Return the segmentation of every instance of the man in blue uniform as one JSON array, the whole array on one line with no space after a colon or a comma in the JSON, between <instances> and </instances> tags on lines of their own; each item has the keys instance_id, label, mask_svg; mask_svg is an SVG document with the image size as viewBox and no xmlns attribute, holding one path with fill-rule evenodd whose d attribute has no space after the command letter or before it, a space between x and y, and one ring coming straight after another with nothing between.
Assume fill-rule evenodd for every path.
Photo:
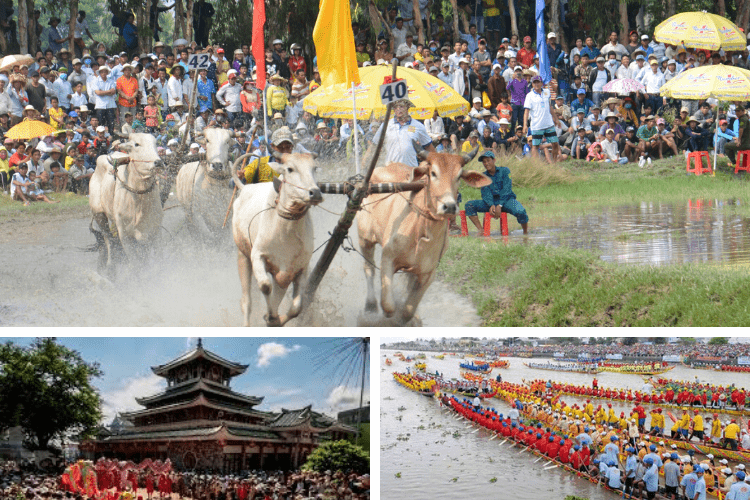
<instances>
[{"instance_id":1,"label":"man in blue uniform","mask_svg":"<svg viewBox=\"0 0 750 500\"><path fill-rule=\"evenodd\" d=\"M521 203L517 201L516 197L512 190L512 183L509 176L510 172L509 167L495 167L495 155L490 149L481 154L479 158L486 170L485 174L493 181L489 186L481 188L482 199L468 201L465 206L466 215L473 222L480 234L484 234L477 215L478 212L489 212L492 217L499 218L502 211L515 216L522 227L524 235L528 233L528 217L524 208Z\"/></svg>"}]
</instances>

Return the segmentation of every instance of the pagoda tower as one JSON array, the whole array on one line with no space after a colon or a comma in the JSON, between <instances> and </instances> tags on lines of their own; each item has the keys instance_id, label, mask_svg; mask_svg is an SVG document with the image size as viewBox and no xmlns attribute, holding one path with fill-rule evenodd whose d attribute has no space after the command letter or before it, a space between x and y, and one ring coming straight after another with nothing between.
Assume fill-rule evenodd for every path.
<instances>
[{"instance_id":1,"label":"pagoda tower","mask_svg":"<svg viewBox=\"0 0 750 500\"><path fill-rule=\"evenodd\" d=\"M232 379L245 373L249 366L227 360L203 347L203 342L200 338L196 348L165 364L152 367L152 372L166 380L167 388L160 393L135 399L144 409L120 413L119 419L133 425L120 427L119 432L102 433L97 439L82 443L80 449L91 459L95 460L102 456L139 462L147 458L164 460L169 458L177 469L235 473L245 470L268 469L296 469L303 464L307 456L323 441L342 438L347 434L354 434L354 429L313 410L311 406L296 410L283 410L279 413L263 411L254 408L263 402L263 397L245 395L231 390Z\"/></svg>"}]
</instances>

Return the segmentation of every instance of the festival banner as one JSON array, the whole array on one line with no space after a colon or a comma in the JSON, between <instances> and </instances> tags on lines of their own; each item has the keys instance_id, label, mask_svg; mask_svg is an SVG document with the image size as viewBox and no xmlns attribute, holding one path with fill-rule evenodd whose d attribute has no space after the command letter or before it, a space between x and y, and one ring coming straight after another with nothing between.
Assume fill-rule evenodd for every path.
<instances>
[{"instance_id":1,"label":"festival banner","mask_svg":"<svg viewBox=\"0 0 750 500\"><path fill-rule=\"evenodd\" d=\"M737 361L738 365L750 365L750 356L741 356L737 358Z\"/></svg>"},{"instance_id":2,"label":"festival banner","mask_svg":"<svg viewBox=\"0 0 750 500\"><path fill-rule=\"evenodd\" d=\"M320 9L313 33L313 37L318 58L317 64L323 86L331 86L337 84L344 84L349 88L353 82L357 86L360 82L359 72L357 64L349 0L320 0Z\"/></svg>"},{"instance_id":3,"label":"festival banner","mask_svg":"<svg viewBox=\"0 0 750 500\"><path fill-rule=\"evenodd\" d=\"M662 361L665 362L678 363L682 361L682 356L680 355L663 355L662 357Z\"/></svg>"},{"instance_id":4,"label":"festival banner","mask_svg":"<svg viewBox=\"0 0 750 500\"><path fill-rule=\"evenodd\" d=\"M550 63L547 48L546 38L544 26L544 18L545 0L536 0L536 16L537 38L537 54L539 58L539 73L545 85L549 83L552 78L551 74Z\"/></svg>"},{"instance_id":5,"label":"festival banner","mask_svg":"<svg viewBox=\"0 0 750 500\"><path fill-rule=\"evenodd\" d=\"M264 26L266 21L265 10L265 0L254 0L252 35L252 55L255 60L257 73L256 78L256 87L261 90L265 90L266 82L265 53L264 34Z\"/></svg>"}]
</instances>

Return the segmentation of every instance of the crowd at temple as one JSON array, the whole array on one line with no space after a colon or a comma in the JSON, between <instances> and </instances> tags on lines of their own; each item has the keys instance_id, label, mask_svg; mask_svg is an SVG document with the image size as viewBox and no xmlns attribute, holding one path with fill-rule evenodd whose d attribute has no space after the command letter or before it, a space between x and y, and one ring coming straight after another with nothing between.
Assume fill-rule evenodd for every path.
<instances>
[{"instance_id":1,"label":"crowd at temple","mask_svg":"<svg viewBox=\"0 0 750 500\"><path fill-rule=\"evenodd\" d=\"M129 471L120 478L104 474L89 482L82 477L78 486L73 487L64 474L31 472L23 471L16 462L2 462L0 466L0 499L26 498L32 500L64 499L131 500L169 499L222 500L294 500L307 499L362 500L369 498L370 482L369 474L361 475L339 471L326 471L322 473L306 471L249 471L242 475L227 475L210 471L190 472L170 472L156 475L150 471Z\"/></svg>"}]
</instances>

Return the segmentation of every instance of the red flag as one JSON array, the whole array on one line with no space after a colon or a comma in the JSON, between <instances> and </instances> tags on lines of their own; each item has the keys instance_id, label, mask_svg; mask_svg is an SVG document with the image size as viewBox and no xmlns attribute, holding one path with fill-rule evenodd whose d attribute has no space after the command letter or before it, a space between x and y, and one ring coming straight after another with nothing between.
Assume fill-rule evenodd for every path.
<instances>
[{"instance_id":1,"label":"red flag","mask_svg":"<svg viewBox=\"0 0 750 500\"><path fill-rule=\"evenodd\" d=\"M264 26L266 21L265 8L265 0L254 0L253 22L252 35L252 54L255 60L257 73L256 82L256 87L261 90L265 89L266 81L265 54L264 37Z\"/></svg>"}]
</instances>

